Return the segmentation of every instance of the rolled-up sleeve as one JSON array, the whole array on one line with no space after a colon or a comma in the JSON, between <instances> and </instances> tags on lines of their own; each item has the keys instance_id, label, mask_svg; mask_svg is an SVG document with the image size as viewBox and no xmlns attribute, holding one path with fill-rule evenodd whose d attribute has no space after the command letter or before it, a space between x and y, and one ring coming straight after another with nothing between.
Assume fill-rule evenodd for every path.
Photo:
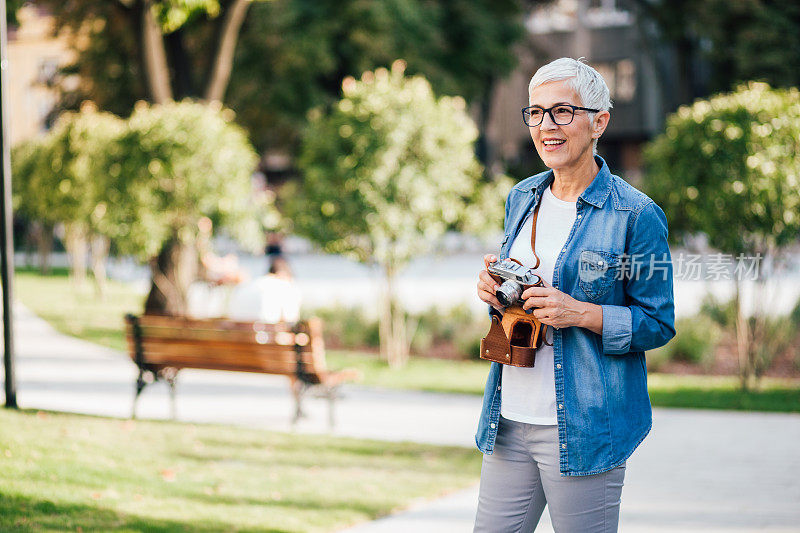
<instances>
[{"instance_id":1,"label":"rolled-up sleeve","mask_svg":"<svg viewBox=\"0 0 800 533\"><path fill-rule=\"evenodd\" d=\"M602 305L603 318L602 339L604 354L620 354L650 350L664 345L675 335L674 322L674 306L672 264L667 239L667 222L663 211L650 200L637 214L629 229L626 256L628 272L625 281L625 295L626 305Z\"/></svg>"}]
</instances>

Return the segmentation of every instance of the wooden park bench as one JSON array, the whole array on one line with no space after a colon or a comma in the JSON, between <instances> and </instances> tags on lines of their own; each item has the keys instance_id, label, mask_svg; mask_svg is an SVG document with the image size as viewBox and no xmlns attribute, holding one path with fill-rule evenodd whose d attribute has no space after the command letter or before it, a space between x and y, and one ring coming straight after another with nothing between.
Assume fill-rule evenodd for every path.
<instances>
[{"instance_id":1,"label":"wooden park bench","mask_svg":"<svg viewBox=\"0 0 800 533\"><path fill-rule=\"evenodd\" d=\"M137 400L148 383L163 380L169 385L172 417L175 417L175 388L178 371L185 368L235 371L285 375L289 377L295 402L294 424L303 416L302 403L304 397L309 391L318 393L329 401L329 425L334 426L334 404L341 383L360 378L358 370L327 371L324 344L321 332L321 322L317 319L291 324L287 323L271 324L256 322L239 322L226 319L195 319L150 315L136 316L129 314L125 317L128 343L130 356L139 369L133 406L132 418L136 417Z\"/></svg>"}]
</instances>

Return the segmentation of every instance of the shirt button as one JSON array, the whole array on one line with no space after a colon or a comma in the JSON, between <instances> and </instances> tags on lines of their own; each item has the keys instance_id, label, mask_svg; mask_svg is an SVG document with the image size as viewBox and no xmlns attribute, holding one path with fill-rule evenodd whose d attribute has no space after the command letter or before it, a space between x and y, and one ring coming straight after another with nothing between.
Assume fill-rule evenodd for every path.
<instances>
[{"instance_id":1,"label":"shirt button","mask_svg":"<svg viewBox=\"0 0 800 533\"><path fill-rule=\"evenodd\" d=\"M495 423L491 423L490 426L490 428L494 429L496 426L496 424Z\"/></svg>"},{"instance_id":2,"label":"shirt button","mask_svg":"<svg viewBox=\"0 0 800 533\"><path fill-rule=\"evenodd\" d=\"M561 445L562 449L566 449L567 445L565 444L563 444Z\"/></svg>"},{"instance_id":3,"label":"shirt button","mask_svg":"<svg viewBox=\"0 0 800 533\"><path fill-rule=\"evenodd\" d=\"M577 217L579 219L583 216L580 214L578 214Z\"/></svg>"},{"instance_id":4,"label":"shirt button","mask_svg":"<svg viewBox=\"0 0 800 533\"><path fill-rule=\"evenodd\" d=\"M501 390L501 386L498 386L497 389L497 391L500 391Z\"/></svg>"},{"instance_id":5,"label":"shirt button","mask_svg":"<svg viewBox=\"0 0 800 533\"><path fill-rule=\"evenodd\" d=\"M562 253L567 253L565 252L567 251L565 247L563 250L562 248Z\"/></svg>"},{"instance_id":6,"label":"shirt button","mask_svg":"<svg viewBox=\"0 0 800 533\"><path fill-rule=\"evenodd\" d=\"M558 408L561 409L563 409L563 404L558 404Z\"/></svg>"},{"instance_id":7,"label":"shirt button","mask_svg":"<svg viewBox=\"0 0 800 533\"><path fill-rule=\"evenodd\" d=\"M559 364L556 364L556 367L557 369L561 369L561 365L562 366L559 362Z\"/></svg>"}]
</instances>

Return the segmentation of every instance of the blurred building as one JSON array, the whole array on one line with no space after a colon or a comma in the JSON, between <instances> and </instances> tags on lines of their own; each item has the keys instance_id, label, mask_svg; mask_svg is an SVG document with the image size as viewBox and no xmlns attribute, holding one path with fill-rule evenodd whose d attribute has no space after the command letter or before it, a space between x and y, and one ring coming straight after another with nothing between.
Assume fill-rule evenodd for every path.
<instances>
[{"instance_id":1,"label":"blurred building","mask_svg":"<svg viewBox=\"0 0 800 533\"><path fill-rule=\"evenodd\" d=\"M72 61L74 52L70 50L66 36L53 36L53 19L44 9L27 4L17 11L18 26L10 26L8 30L8 43L9 75L7 81L10 120L9 129L12 146L22 140L33 137L46 131L52 118L52 112L58 100L58 93L55 87L59 68Z\"/></svg>"},{"instance_id":2,"label":"blurred building","mask_svg":"<svg viewBox=\"0 0 800 533\"><path fill-rule=\"evenodd\" d=\"M641 152L644 142L661 132L666 114L674 110L677 104L671 87L675 78L669 51L662 47L654 48L651 28L636 19L635 12L625 8L626 4L623 0L558 0L529 12L525 22L527 32L518 52L519 66L511 76L497 85L493 97L492 118L486 133L493 151L489 160L498 162L516 178L542 169L527 128L522 123L520 109L528 104L527 88L530 78L539 67L559 57L583 57L602 74L610 88L613 105L611 122L598 146L598 152L608 161L610 168L636 183L641 174Z\"/></svg>"}]
</instances>

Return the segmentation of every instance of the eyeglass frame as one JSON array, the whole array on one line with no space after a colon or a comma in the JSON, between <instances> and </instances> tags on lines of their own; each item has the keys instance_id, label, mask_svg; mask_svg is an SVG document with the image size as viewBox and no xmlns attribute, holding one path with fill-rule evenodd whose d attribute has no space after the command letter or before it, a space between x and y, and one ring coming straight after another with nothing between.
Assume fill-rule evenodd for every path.
<instances>
[{"instance_id":1,"label":"eyeglass frame","mask_svg":"<svg viewBox=\"0 0 800 533\"><path fill-rule=\"evenodd\" d=\"M538 105L526 106L521 109L523 122L527 127L537 127L541 125L543 121L545 113L549 115L553 123L560 126L569 125L574 119L576 110L582 110L595 113L601 112L600 110L563 103L559 103L549 108L544 108ZM570 107L572 110L572 117L569 122L562 124L557 123L552 112L556 107ZM525 120L526 111L533 108L536 108L543 111L540 122L532 126Z\"/></svg>"}]
</instances>

